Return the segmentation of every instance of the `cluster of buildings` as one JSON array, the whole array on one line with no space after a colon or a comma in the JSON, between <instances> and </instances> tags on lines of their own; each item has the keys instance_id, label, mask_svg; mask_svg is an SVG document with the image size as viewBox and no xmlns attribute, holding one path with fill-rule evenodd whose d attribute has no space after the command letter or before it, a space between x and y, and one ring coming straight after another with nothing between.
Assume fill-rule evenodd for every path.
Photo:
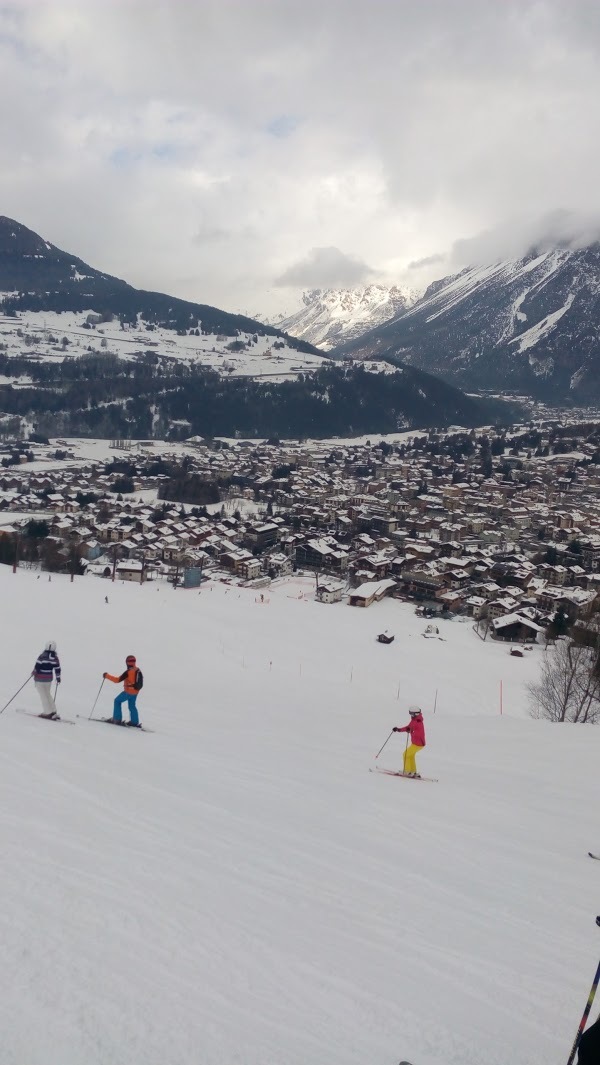
<instances>
[{"instance_id":1,"label":"cluster of buildings","mask_svg":"<svg viewBox=\"0 0 600 1065\"><path fill-rule=\"evenodd\" d=\"M587 427L572 426L570 453L551 453L552 429L537 428L541 446L531 450L528 433L515 430L508 442L489 429L484 443L472 433L462 449L459 436L408 438L397 443L318 443L190 442L185 449L185 473L198 483L219 487L220 503L211 508L195 507L189 501L161 502L173 474L156 472L157 466L181 469L182 453L170 454L153 444L126 452L135 470L130 493L114 491L117 475L103 462L44 462L51 449L32 444L35 462L10 466L0 471L0 538L22 538L32 517L43 517L61 555L72 557L74 548L88 572L139 581L163 576L177 583L196 585L207 577L262 586L297 571L314 573L316 597L325 604L342 600L364 608L387 596L412 601L425 616L460 614L472 617L483 638L534 641L559 611L571 622L587 623L600 605L600 466L597 442Z\"/></svg>"}]
</instances>

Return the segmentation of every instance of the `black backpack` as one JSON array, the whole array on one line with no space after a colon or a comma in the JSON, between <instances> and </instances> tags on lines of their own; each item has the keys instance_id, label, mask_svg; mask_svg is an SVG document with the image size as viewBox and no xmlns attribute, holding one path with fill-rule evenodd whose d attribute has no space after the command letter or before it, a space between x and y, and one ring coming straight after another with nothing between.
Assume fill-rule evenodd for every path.
<instances>
[{"instance_id":1,"label":"black backpack","mask_svg":"<svg viewBox=\"0 0 600 1065\"><path fill-rule=\"evenodd\" d=\"M136 670L135 681L134 686L138 692L142 689L144 681L142 672L139 668Z\"/></svg>"}]
</instances>

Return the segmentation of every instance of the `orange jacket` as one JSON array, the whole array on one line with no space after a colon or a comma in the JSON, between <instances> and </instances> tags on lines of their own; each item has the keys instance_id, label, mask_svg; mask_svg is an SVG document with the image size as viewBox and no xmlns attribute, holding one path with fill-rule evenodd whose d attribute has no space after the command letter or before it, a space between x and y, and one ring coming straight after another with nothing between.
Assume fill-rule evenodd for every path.
<instances>
[{"instance_id":1,"label":"orange jacket","mask_svg":"<svg viewBox=\"0 0 600 1065\"><path fill-rule=\"evenodd\" d=\"M140 692L135 686L134 687L138 670L138 669L137 665L128 668L119 676L114 676L107 673L104 674L104 678L116 683L124 682L124 689L127 694L136 695Z\"/></svg>"}]
</instances>

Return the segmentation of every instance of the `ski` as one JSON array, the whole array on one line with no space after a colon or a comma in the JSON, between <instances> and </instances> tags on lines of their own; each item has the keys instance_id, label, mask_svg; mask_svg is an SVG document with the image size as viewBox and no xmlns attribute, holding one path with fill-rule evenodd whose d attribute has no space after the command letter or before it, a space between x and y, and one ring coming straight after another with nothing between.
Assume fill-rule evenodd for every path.
<instances>
[{"instance_id":1,"label":"ski","mask_svg":"<svg viewBox=\"0 0 600 1065\"><path fill-rule=\"evenodd\" d=\"M153 733L155 731L142 725L138 726L132 726L127 722L118 723L106 718L91 718L78 714L76 717L89 721L114 725L121 728L131 729L133 731L141 731L149 733Z\"/></svg>"},{"instance_id":2,"label":"ski","mask_svg":"<svg viewBox=\"0 0 600 1065\"><path fill-rule=\"evenodd\" d=\"M377 766L378 767L370 767L369 772L378 772L380 773L417 781L430 782L439 782L437 778L429 778L420 776L416 777L412 777L402 771L396 771Z\"/></svg>"},{"instance_id":3,"label":"ski","mask_svg":"<svg viewBox=\"0 0 600 1065\"><path fill-rule=\"evenodd\" d=\"M600 860L600 854L596 854L591 852L588 852L588 855L592 858L596 860Z\"/></svg>"},{"instance_id":4,"label":"ski","mask_svg":"<svg viewBox=\"0 0 600 1065\"><path fill-rule=\"evenodd\" d=\"M17 708L15 712L27 716L56 723L62 723L74 725L77 723L73 720L59 716L55 718L46 718L34 712L23 709Z\"/></svg>"}]
</instances>

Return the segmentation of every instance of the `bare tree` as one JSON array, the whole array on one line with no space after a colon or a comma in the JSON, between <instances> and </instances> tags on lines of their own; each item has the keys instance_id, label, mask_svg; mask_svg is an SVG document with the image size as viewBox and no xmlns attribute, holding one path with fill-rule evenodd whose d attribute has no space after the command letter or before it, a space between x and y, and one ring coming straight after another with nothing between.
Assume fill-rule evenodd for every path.
<instances>
[{"instance_id":1,"label":"bare tree","mask_svg":"<svg viewBox=\"0 0 600 1065\"><path fill-rule=\"evenodd\" d=\"M487 613L477 621L474 627L474 630L479 637L485 642L490 631L491 627L491 619Z\"/></svg>"},{"instance_id":2,"label":"bare tree","mask_svg":"<svg viewBox=\"0 0 600 1065\"><path fill-rule=\"evenodd\" d=\"M592 723L600 720L600 679L594 671L596 655L592 648L576 645L571 640L561 639L544 655L539 682L528 686L532 717L543 718L556 722L569 722Z\"/></svg>"}]
</instances>

